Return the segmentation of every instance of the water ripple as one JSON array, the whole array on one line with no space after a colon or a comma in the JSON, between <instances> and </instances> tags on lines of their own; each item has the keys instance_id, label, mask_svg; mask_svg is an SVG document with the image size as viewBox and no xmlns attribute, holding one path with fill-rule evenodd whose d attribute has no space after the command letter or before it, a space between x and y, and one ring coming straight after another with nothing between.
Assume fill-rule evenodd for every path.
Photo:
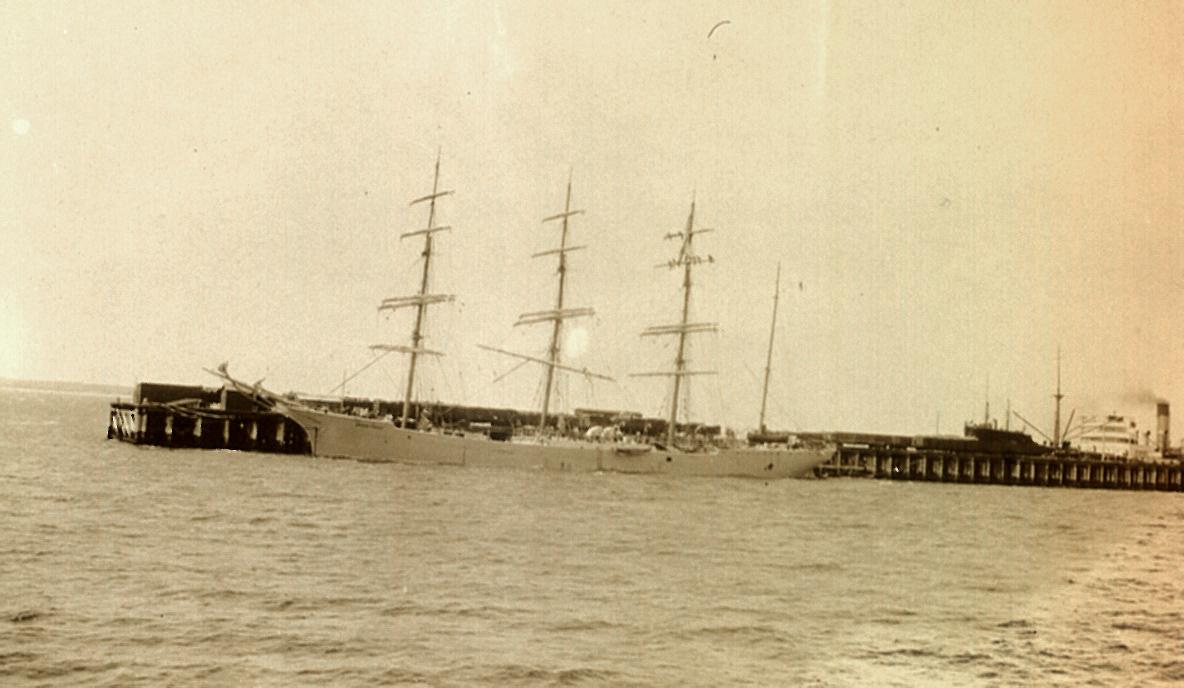
<instances>
[{"instance_id":1,"label":"water ripple","mask_svg":"<svg viewBox=\"0 0 1184 688\"><path fill-rule=\"evenodd\" d=\"M456 685L800 685L804 686L925 685L1178 685L1184 682L1184 591L1180 494L1023 489L847 480L769 482L443 469L220 452L142 450L101 439L106 400L60 394L43 403L26 393L4 411L22 441L0 444L0 684L125 686Z\"/></svg>"}]
</instances>

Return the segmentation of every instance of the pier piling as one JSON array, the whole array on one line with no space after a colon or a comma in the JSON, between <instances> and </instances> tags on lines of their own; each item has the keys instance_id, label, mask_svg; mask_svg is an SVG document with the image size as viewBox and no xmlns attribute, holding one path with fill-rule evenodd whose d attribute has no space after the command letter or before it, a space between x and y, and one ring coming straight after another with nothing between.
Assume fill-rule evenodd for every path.
<instances>
[{"instance_id":1,"label":"pier piling","mask_svg":"<svg viewBox=\"0 0 1184 688\"><path fill-rule=\"evenodd\" d=\"M860 476L879 479L932 482L1101 489L1184 491L1184 465L1175 461L1138 462L1078 453L1052 453L1027 455L991 454L898 446L870 446L864 442L839 443L835 457L816 471L821 476Z\"/></svg>"}]
</instances>

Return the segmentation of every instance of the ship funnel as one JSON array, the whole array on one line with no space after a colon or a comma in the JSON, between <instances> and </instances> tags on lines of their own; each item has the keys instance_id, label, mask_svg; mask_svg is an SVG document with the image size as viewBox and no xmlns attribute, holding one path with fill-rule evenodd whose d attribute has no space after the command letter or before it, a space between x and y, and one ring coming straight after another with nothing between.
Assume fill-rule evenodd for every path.
<instances>
[{"instance_id":1,"label":"ship funnel","mask_svg":"<svg viewBox=\"0 0 1184 688\"><path fill-rule=\"evenodd\" d=\"M1170 407L1168 402L1157 402L1157 421L1156 448L1161 453L1167 452L1170 448Z\"/></svg>"}]
</instances>

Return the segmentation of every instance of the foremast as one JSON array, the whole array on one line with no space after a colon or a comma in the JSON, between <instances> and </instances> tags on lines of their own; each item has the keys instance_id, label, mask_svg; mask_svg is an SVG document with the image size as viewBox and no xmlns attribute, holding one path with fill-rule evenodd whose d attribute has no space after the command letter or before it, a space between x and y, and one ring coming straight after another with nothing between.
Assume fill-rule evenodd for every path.
<instances>
[{"instance_id":1,"label":"foremast","mask_svg":"<svg viewBox=\"0 0 1184 688\"><path fill-rule=\"evenodd\" d=\"M668 240L681 239L678 257L655 267L672 269L683 268L683 294L681 316L679 324L651 326L642 332L640 336L678 335L678 343L674 370L633 374L637 377L664 376L673 377L673 390L667 430L667 444L672 447L675 439L680 395L682 388L682 379L687 376L716 374L714 370L687 370L686 345L688 335L718 331L718 323L689 321L692 283L692 270L696 265L715 262L711 254L704 257L695 254L693 248L693 236L713 231L708 228L695 228L695 202L693 198L685 229L681 232L670 232L664 238Z\"/></svg>"},{"instance_id":2,"label":"foremast","mask_svg":"<svg viewBox=\"0 0 1184 688\"><path fill-rule=\"evenodd\" d=\"M420 236L424 236L424 246L422 251L423 265L419 291L413 296L391 297L383 300L378 311L388 310L393 311L403 308L414 308L416 312L410 346L381 344L370 346L375 350L408 354L410 358L403 404L401 413L400 426L406 428L410 412L417 361L420 355L443 356L442 352L430 350L423 347L425 317L427 306L453 301L455 297L450 294L434 294L428 293L434 235L438 232L451 230L450 226L436 226L436 205L439 198L452 194L453 190L439 190L440 167L439 151L435 164L432 189L431 193L411 201L409 205L428 204L428 222L425 228L400 234L400 240Z\"/></svg>"},{"instance_id":3,"label":"foremast","mask_svg":"<svg viewBox=\"0 0 1184 688\"><path fill-rule=\"evenodd\" d=\"M560 222L560 247L533 254L532 259L554 255L558 257L558 281L555 306L552 310L536 311L521 314L514 326L544 323L552 323L551 335L546 358L535 357L486 346L479 346L484 349L521 359L525 362L534 362L544 365L544 387L539 426L540 435L546 431L556 370L574 372L589 377L612 381L611 377L564 365L561 361L561 342L562 324L566 319L592 316L596 312L590 307L565 307L566 278L568 269L567 254L574 251L585 249L586 245L568 246L569 222L572 217L583 214L584 210L571 208L572 181L569 173L566 190L564 211L542 218L542 224Z\"/></svg>"}]
</instances>

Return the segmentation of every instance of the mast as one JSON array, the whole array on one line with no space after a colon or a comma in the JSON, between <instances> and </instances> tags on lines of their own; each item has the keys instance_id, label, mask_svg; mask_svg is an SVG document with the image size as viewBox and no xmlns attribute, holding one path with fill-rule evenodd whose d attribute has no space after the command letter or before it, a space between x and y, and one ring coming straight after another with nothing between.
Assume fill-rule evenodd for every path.
<instances>
[{"instance_id":1,"label":"mast","mask_svg":"<svg viewBox=\"0 0 1184 688\"><path fill-rule=\"evenodd\" d=\"M425 202L429 204L428 224L426 228L400 234L400 239L422 235L424 239L422 276L418 293L412 296L392 297L382 300L379 311L412 307L417 310L411 338L411 346L393 345L373 345L371 349L409 354L410 358L406 385L401 415L400 426L406 428L410 412L416 366L419 355L442 355L441 352L424 349L421 345L424 338L423 331L427 306L452 301L453 295L428 293L434 233L449 230L450 226L435 226L436 202L438 198L452 194L452 190L440 191L439 186L440 154L438 150L434 171L432 193L411 201L410 206Z\"/></svg>"},{"instance_id":2,"label":"mast","mask_svg":"<svg viewBox=\"0 0 1184 688\"><path fill-rule=\"evenodd\" d=\"M984 417L983 426L990 426L990 403L989 399L990 393L989 372L986 377L985 390L985 400Z\"/></svg>"},{"instance_id":3,"label":"mast","mask_svg":"<svg viewBox=\"0 0 1184 688\"><path fill-rule=\"evenodd\" d=\"M766 426L765 422L767 398L771 369L771 364L777 316L779 296L780 266L778 262L776 277L773 306L772 318L764 379L760 414L759 427L762 434L766 432Z\"/></svg>"},{"instance_id":4,"label":"mast","mask_svg":"<svg viewBox=\"0 0 1184 688\"><path fill-rule=\"evenodd\" d=\"M590 378L596 378L612 381L611 377L592 373L586 369L578 369L561 363L561 341L562 323L565 319L595 315L595 310L589 307L565 307L566 274L568 269L566 255L570 252L585 249L585 245L569 246L567 242L569 231L569 220L572 216L583 214L585 210L571 209L572 178L569 172L563 212L543 218L542 223L561 221L560 228L561 232L559 248L532 254L533 258L558 255L557 273L559 277L555 305L551 310L529 312L521 314L515 326L549 322L553 324L546 358L525 355L489 346L478 345L480 348L527 361L541 364L545 367L544 380L544 391L539 426L540 433L545 431L549 415L552 392L555 385L555 370L561 370L578 373Z\"/></svg>"},{"instance_id":5,"label":"mast","mask_svg":"<svg viewBox=\"0 0 1184 688\"><path fill-rule=\"evenodd\" d=\"M687 376L714 374L716 371L694 371L686 369L686 335L719 330L717 323L689 323L690 300L692 283L692 267L704 262L715 262L712 256L701 257L693 254L693 235L713 231L706 228L694 229L695 202L693 197L685 231L667 233L666 239L682 239L678 257L658 266L673 269L683 267L683 299L680 323L673 325L652 326L641 332L642 336L649 336L677 334L679 338L674 370L632 374L636 377L653 376L672 376L674 381L667 432L667 444L672 447L674 442L682 378Z\"/></svg>"},{"instance_id":6,"label":"mast","mask_svg":"<svg viewBox=\"0 0 1184 688\"><path fill-rule=\"evenodd\" d=\"M674 439L682 374L685 370L686 358L685 360L686 328L688 320L692 279L692 263L686 260L684 270L683 293L683 303L680 323L681 327L678 333L679 340L675 363L675 372L671 408L667 432L668 444L673 445ZM690 254L692 246L695 203L693 199L688 219L682 254Z\"/></svg>"},{"instance_id":7,"label":"mast","mask_svg":"<svg viewBox=\"0 0 1184 688\"><path fill-rule=\"evenodd\" d=\"M1054 398L1056 402L1055 407L1053 435L1053 443L1054 449L1059 448L1061 443L1061 428L1060 424L1061 408L1061 401L1064 395L1061 390L1061 350L1058 345L1057 352L1057 382L1056 391Z\"/></svg>"},{"instance_id":8,"label":"mast","mask_svg":"<svg viewBox=\"0 0 1184 688\"><path fill-rule=\"evenodd\" d=\"M558 286L555 309L557 313L563 310L567 267L566 262L566 253L569 219L572 214L571 209L571 175L569 175L566 191L564 212L562 214L560 246L558 250ZM554 320L549 349L549 358L550 364L546 366L544 393L540 418L540 430L545 430L554 378L555 369L560 359L560 334L563 320L557 316Z\"/></svg>"}]
</instances>

